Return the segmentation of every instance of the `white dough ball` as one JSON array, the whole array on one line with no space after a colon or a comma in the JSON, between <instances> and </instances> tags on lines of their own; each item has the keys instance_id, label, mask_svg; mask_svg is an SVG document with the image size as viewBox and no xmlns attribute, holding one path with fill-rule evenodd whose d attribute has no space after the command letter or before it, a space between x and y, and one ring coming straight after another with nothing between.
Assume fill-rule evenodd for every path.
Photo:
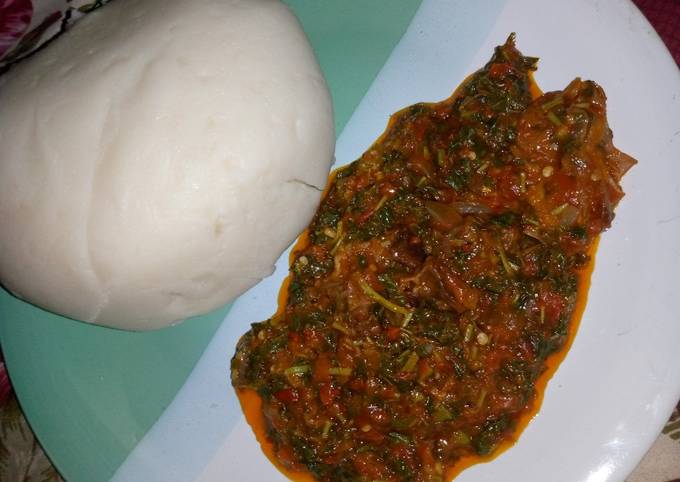
<instances>
[{"instance_id":1,"label":"white dough ball","mask_svg":"<svg viewBox=\"0 0 680 482\"><path fill-rule=\"evenodd\" d=\"M0 81L0 281L11 293L43 308L79 320L125 329L142 330L159 328L214 309L230 301L273 271L274 261L312 218L328 174L335 146L331 102L327 87L306 37L289 8L275 0L117 0L79 21L73 28L42 51L11 69Z\"/></svg>"}]
</instances>

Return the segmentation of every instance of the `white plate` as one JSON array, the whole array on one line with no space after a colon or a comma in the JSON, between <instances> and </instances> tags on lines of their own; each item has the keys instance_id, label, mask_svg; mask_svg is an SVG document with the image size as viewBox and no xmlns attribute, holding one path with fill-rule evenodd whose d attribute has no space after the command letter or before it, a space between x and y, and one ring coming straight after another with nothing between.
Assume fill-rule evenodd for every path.
<instances>
[{"instance_id":1,"label":"white plate","mask_svg":"<svg viewBox=\"0 0 680 482\"><path fill-rule=\"evenodd\" d=\"M631 2L619 0L570 0L465 1L425 0L404 38L393 53L339 139L336 155L341 165L354 159L382 132L389 114L416 101L444 99L466 75L486 63L494 46L503 42L510 31L518 33L518 47L527 55L542 57L536 79L545 91L563 88L576 75L598 81L607 92L609 117L617 146L640 161L622 181L626 194L617 211L613 227L601 239L586 312L571 351L548 386L542 408L515 446L492 462L467 469L457 480L464 481L592 482L624 480L654 440L680 394L680 295L677 291L680 268L680 73L655 32ZM275 274L256 286L238 300L179 395L116 474L116 480L173 481L285 481L263 455L243 417L229 380L229 363L238 337L248 329L249 323L266 319L275 311L278 288L287 272L287 253L282 256Z\"/></svg>"}]
</instances>

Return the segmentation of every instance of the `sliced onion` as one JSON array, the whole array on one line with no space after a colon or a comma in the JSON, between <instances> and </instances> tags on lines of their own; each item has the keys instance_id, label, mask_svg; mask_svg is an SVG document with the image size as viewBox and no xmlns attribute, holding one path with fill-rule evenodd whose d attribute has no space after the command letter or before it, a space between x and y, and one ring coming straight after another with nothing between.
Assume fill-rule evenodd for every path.
<instances>
[{"instance_id":1,"label":"sliced onion","mask_svg":"<svg viewBox=\"0 0 680 482\"><path fill-rule=\"evenodd\" d=\"M425 201L425 206L434 221L443 229L450 230L462 223L462 218L458 209L451 204L448 204L431 201Z\"/></svg>"},{"instance_id":2,"label":"sliced onion","mask_svg":"<svg viewBox=\"0 0 680 482\"><path fill-rule=\"evenodd\" d=\"M493 211L489 207L485 205L480 203L466 202L455 202L450 204L461 214L489 214Z\"/></svg>"},{"instance_id":3,"label":"sliced onion","mask_svg":"<svg viewBox=\"0 0 680 482\"><path fill-rule=\"evenodd\" d=\"M559 220L561 226L566 227L572 226L577 219L580 213L578 208L570 204L569 204L563 209L562 209L558 216Z\"/></svg>"}]
</instances>

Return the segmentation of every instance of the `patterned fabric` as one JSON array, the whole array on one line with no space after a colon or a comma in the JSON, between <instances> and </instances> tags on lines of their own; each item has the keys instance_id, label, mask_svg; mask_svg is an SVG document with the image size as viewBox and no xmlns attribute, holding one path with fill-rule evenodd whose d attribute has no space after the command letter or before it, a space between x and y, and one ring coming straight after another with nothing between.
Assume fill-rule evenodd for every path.
<instances>
[{"instance_id":1,"label":"patterned fabric","mask_svg":"<svg viewBox=\"0 0 680 482\"><path fill-rule=\"evenodd\" d=\"M5 365L0 353L0 482L64 482L41 448L22 413L11 387Z\"/></svg>"},{"instance_id":2,"label":"patterned fabric","mask_svg":"<svg viewBox=\"0 0 680 482\"><path fill-rule=\"evenodd\" d=\"M30 0L2 0L0 3L0 11L2 15L0 18L0 56L3 56L10 48L14 46L28 28L33 12L33 7Z\"/></svg>"},{"instance_id":3,"label":"patterned fabric","mask_svg":"<svg viewBox=\"0 0 680 482\"><path fill-rule=\"evenodd\" d=\"M680 0L634 0L634 2L647 18L657 31L667 46L677 63L680 67Z\"/></svg>"},{"instance_id":4,"label":"patterned fabric","mask_svg":"<svg viewBox=\"0 0 680 482\"><path fill-rule=\"evenodd\" d=\"M680 482L680 402L660 435L650 449L645 457L628 479L627 482Z\"/></svg>"},{"instance_id":5,"label":"patterned fabric","mask_svg":"<svg viewBox=\"0 0 680 482\"><path fill-rule=\"evenodd\" d=\"M0 73L13 63L31 54L60 33L79 17L108 2L110 0L0 0ZM38 444L20 409L11 387L4 363L0 353L0 482L62 482L61 478ZM680 482L680 403L653 446L627 482ZM633 0L655 27L680 66L680 0Z\"/></svg>"},{"instance_id":6,"label":"patterned fabric","mask_svg":"<svg viewBox=\"0 0 680 482\"><path fill-rule=\"evenodd\" d=\"M110 0L0 0L0 73L11 64L31 54L63 31L73 22L85 14L105 4Z\"/></svg>"},{"instance_id":7,"label":"patterned fabric","mask_svg":"<svg viewBox=\"0 0 680 482\"><path fill-rule=\"evenodd\" d=\"M666 435L673 440L680 441L680 401L676 407L676 408L669 421L663 430L662 433Z\"/></svg>"}]
</instances>

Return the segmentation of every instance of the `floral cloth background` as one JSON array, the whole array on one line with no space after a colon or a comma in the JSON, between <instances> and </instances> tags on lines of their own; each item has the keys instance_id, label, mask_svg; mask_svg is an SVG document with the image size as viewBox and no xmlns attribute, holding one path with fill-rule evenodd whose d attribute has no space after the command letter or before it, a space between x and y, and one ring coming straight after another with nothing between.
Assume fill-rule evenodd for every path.
<instances>
[{"instance_id":1,"label":"floral cloth background","mask_svg":"<svg viewBox=\"0 0 680 482\"><path fill-rule=\"evenodd\" d=\"M111 0L0 0L0 74L15 62L38 50L83 15L105 4ZM21 411L16 398L13 393L4 362L0 352L0 482L58 482L63 480L43 452ZM680 482L680 402L662 433L634 473L629 477L628 482ZM633 0L648 17L668 46L676 60L680 65L680 0Z\"/></svg>"},{"instance_id":2,"label":"floral cloth background","mask_svg":"<svg viewBox=\"0 0 680 482\"><path fill-rule=\"evenodd\" d=\"M12 63L28 55L42 46L61 32L81 16L108 2L108 0L0 0L0 72Z\"/></svg>"}]
</instances>

